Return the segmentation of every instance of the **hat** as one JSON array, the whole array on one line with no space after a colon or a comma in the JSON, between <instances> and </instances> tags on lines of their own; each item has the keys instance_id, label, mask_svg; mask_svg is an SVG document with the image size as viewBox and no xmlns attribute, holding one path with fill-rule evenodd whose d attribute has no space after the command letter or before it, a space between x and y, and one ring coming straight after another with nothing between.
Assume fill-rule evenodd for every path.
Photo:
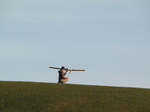
<instances>
[{"instance_id":1,"label":"hat","mask_svg":"<svg viewBox=\"0 0 150 112\"><path fill-rule=\"evenodd\" d=\"M64 65L63 67L62 65L61 69L65 69Z\"/></svg>"}]
</instances>

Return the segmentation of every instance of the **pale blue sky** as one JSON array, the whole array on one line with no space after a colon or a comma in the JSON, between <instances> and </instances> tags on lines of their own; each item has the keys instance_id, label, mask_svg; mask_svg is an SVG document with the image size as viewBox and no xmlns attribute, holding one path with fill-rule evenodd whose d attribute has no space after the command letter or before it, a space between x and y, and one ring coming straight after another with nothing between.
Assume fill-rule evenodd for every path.
<instances>
[{"instance_id":1,"label":"pale blue sky","mask_svg":"<svg viewBox=\"0 0 150 112\"><path fill-rule=\"evenodd\" d=\"M64 66L72 68L81 68L86 69L86 72L73 72L67 75L69 79L68 83L75 84L101 85L116 86L150 88L150 6L150 0L81 0L71 0L73 1L65 0L27 0L23 1L19 0L1 0L0 3L0 76L0 80L7 81L22 81L45 82L49 82L53 83L57 82L58 77L57 70L49 69L48 66L57 66L59 67Z\"/></svg>"}]
</instances>

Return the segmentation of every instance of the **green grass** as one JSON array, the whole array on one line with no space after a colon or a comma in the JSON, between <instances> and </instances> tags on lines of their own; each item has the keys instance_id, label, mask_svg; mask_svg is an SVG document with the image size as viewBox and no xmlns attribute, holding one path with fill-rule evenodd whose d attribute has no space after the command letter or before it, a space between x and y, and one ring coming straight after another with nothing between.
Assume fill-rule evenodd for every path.
<instances>
[{"instance_id":1,"label":"green grass","mask_svg":"<svg viewBox=\"0 0 150 112\"><path fill-rule=\"evenodd\" d=\"M128 88L114 87L92 86L64 84L43 83L23 82L8 82L0 81L0 112L150 112L150 89Z\"/></svg>"}]
</instances>

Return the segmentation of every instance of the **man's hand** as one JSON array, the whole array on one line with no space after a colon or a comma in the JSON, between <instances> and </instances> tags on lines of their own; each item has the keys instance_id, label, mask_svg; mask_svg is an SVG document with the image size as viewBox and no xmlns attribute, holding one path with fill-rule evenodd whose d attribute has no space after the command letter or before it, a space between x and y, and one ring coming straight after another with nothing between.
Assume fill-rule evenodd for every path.
<instances>
[{"instance_id":1,"label":"man's hand","mask_svg":"<svg viewBox=\"0 0 150 112\"><path fill-rule=\"evenodd\" d=\"M68 72L68 69L66 69L66 72Z\"/></svg>"}]
</instances>

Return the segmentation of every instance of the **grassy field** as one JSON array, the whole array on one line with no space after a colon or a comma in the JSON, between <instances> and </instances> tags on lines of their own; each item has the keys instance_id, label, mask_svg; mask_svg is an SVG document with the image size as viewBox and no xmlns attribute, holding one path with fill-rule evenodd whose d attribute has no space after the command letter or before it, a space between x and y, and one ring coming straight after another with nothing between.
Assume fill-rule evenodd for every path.
<instances>
[{"instance_id":1,"label":"grassy field","mask_svg":"<svg viewBox=\"0 0 150 112\"><path fill-rule=\"evenodd\" d=\"M0 81L0 112L150 112L150 89L126 88L116 87L91 86L64 84L43 83L23 82L8 82Z\"/></svg>"}]
</instances>

